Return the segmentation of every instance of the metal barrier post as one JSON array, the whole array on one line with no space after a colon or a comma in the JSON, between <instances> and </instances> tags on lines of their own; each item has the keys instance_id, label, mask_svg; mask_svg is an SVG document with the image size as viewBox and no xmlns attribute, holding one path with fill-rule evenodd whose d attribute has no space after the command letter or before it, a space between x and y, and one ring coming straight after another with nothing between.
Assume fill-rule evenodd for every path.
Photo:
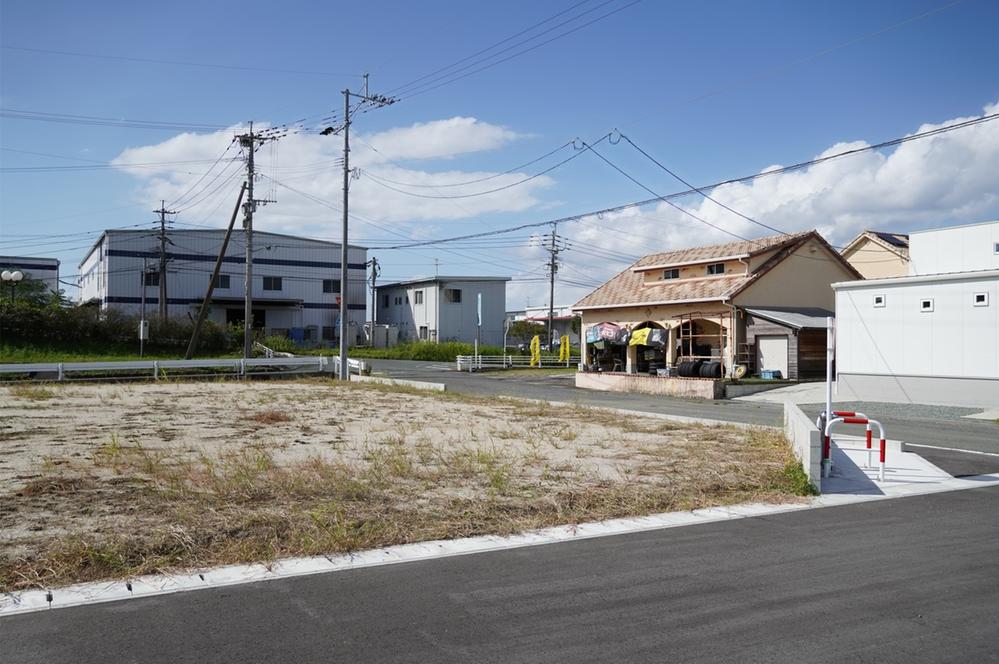
<instances>
[{"instance_id":1,"label":"metal barrier post","mask_svg":"<svg viewBox=\"0 0 999 664\"><path fill-rule=\"evenodd\" d=\"M60 363L58 365L58 369L57 380L60 381L60 382L64 380L64 372L63 365L64 364Z\"/></svg>"},{"instance_id":2,"label":"metal barrier post","mask_svg":"<svg viewBox=\"0 0 999 664\"><path fill-rule=\"evenodd\" d=\"M159 365L158 361L154 361L153 364L154 379L157 380L159 379Z\"/></svg>"}]
</instances>

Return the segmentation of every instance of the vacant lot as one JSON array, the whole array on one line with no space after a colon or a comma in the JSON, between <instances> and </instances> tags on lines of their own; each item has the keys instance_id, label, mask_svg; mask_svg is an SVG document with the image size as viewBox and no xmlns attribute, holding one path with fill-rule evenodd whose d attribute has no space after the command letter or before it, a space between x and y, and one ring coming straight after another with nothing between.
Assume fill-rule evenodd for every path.
<instances>
[{"instance_id":1,"label":"vacant lot","mask_svg":"<svg viewBox=\"0 0 999 664\"><path fill-rule=\"evenodd\" d=\"M694 426L582 408L558 408L532 402L416 392L381 386L300 381L170 383L0 387L0 591L298 555L327 554L421 540L518 531L537 527L754 500L783 501L800 494L806 487L783 439L772 432Z\"/></svg>"}]
</instances>

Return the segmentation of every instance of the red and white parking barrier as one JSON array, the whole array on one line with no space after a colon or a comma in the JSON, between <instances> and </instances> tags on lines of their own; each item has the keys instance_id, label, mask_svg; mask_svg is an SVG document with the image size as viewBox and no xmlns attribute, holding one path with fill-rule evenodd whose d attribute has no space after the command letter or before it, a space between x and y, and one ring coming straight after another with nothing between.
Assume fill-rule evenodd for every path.
<instances>
[{"instance_id":1,"label":"red and white parking barrier","mask_svg":"<svg viewBox=\"0 0 999 664\"><path fill-rule=\"evenodd\" d=\"M865 414L852 411L833 411L833 418L826 423L823 430L822 477L829 477L832 465L831 452L831 431L834 424L864 424L866 430L867 468L872 468L872 425L878 426L879 436L879 450L880 456L878 481L884 482L886 457L886 436L884 427L879 421L869 418ZM827 413L823 412L820 416L820 420L824 421Z\"/></svg>"}]
</instances>

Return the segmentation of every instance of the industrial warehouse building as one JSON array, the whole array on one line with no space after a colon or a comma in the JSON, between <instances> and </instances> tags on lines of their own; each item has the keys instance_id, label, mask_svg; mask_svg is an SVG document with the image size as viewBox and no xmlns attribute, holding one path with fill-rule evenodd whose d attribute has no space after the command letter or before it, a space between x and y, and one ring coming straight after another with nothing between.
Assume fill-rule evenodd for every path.
<instances>
[{"instance_id":1,"label":"industrial warehouse building","mask_svg":"<svg viewBox=\"0 0 999 664\"><path fill-rule=\"evenodd\" d=\"M59 282L59 271L60 261L54 258L13 256L0 256L0 271L20 271L25 278L43 282L48 290L55 293L59 292L61 286Z\"/></svg>"},{"instance_id":2,"label":"industrial warehouse building","mask_svg":"<svg viewBox=\"0 0 999 664\"><path fill-rule=\"evenodd\" d=\"M836 294L836 341L837 397L847 400L880 401L990 407L999 406L999 221L909 233L910 276L847 282L832 284Z\"/></svg>"},{"instance_id":3,"label":"industrial warehouse building","mask_svg":"<svg viewBox=\"0 0 999 664\"><path fill-rule=\"evenodd\" d=\"M253 235L253 322L269 334L281 334L305 341L334 341L338 338L341 244L287 235L256 231ZM98 306L102 310L115 309L137 315L145 305L147 317L158 312L160 287L160 233L147 230L105 230L79 266L80 303ZM226 232L222 229L168 230L166 234L166 277L168 317L196 316L204 295ZM208 319L223 325L244 320L245 232L236 230L230 239L211 301ZM350 245L348 252L349 281L347 291L349 343L354 343L364 326L367 248Z\"/></svg>"},{"instance_id":4,"label":"industrial warehouse building","mask_svg":"<svg viewBox=\"0 0 999 664\"><path fill-rule=\"evenodd\" d=\"M399 341L413 341L417 340L474 342L478 333L480 344L501 346L504 341L504 326L507 277L457 276L439 276L386 284L377 287L377 322L399 328ZM481 295L481 328L478 324L478 303Z\"/></svg>"}]
</instances>

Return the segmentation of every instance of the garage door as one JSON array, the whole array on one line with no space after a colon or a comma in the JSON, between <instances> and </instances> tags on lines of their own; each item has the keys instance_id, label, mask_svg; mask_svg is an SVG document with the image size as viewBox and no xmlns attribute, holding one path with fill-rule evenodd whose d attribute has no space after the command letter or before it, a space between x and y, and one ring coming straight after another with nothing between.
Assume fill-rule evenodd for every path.
<instances>
[{"instance_id":1,"label":"garage door","mask_svg":"<svg viewBox=\"0 0 999 664\"><path fill-rule=\"evenodd\" d=\"M784 378L788 378L788 336L756 336L757 352L757 371L770 370L779 370Z\"/></svg>"}]
</instances>

